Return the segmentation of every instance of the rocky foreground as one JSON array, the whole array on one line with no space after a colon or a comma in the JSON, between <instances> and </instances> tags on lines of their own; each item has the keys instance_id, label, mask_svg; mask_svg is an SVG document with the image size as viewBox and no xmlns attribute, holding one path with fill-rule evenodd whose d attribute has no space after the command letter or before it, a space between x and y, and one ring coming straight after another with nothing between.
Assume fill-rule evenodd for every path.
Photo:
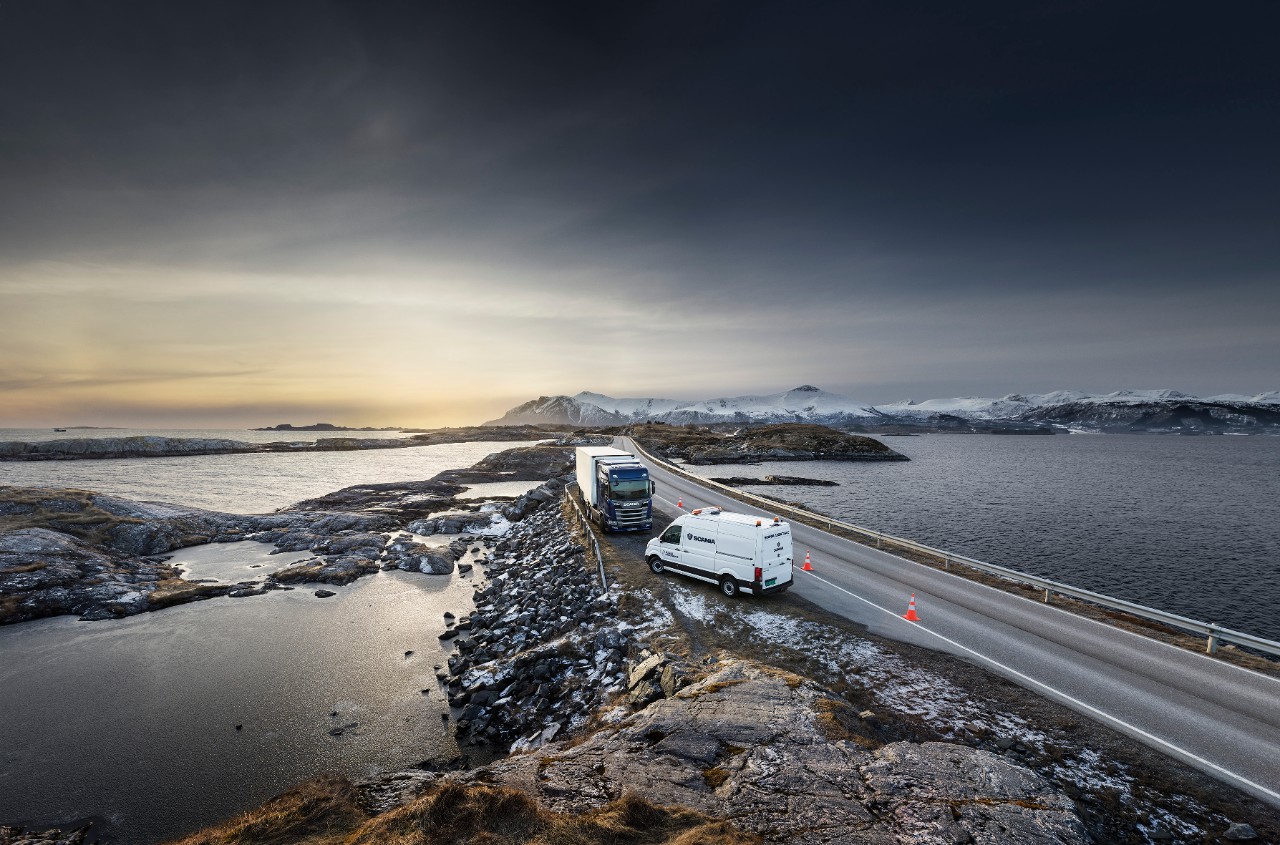
<instances>
[{"instance_id":1,"label":"rocky foreground","mask_svg":"<svg viewBox=\"0 0 1280 845\"><path fill-rule=\"evenodd\" d=\"M626 561L612 563L616 579L605 588L562 491L573 442L499 453L472 467L413 484L356 486L268 515L248 517L181 510L164 517L160 505L137 505L133 517L114 513L123 506L89 494L65 493L63 532L47 524L60 500L8 504L0 519L47 521L12 532L49 531L96 549L87 533L140 548L198 536L184 532L214 527L237 539L247 534L315 555L296 564L300 580L347 576L368 566L434 571L433 552L410 534L470 532L485 536L473 612L445 620L441 639L454 641L457 650L437 674L461 748L508 755L480 768L467 768L465 759L445 761L356 783L334 776L307 782L239 818L183 839L183 845L202 843L519 843L597 845L867 842L903 844L1268 841L1280 828L1255 828L1184 798L1139 793L1128 774L1087 747L1071 748L1047 725L984 712L962 694L855 635L787 617L778 602L727 604L679 583L653 582L671 604L624 580ZM543 484L514 501L467 511L455 497L463 483L542 472ZM83 831L32 833L0 827L0 845L72 845L85 839ZM689 649L681 639L700 625L736 644L732 650ZM812 645L812 655L762 659L753 639L770 648ZM144 582L151 572L137 560L118 564ZM97 517L93 507L115 519L77 525L73 517ZM828 674L857 681L840 694ZM892 702L906 692L905 714L894 712ZM1052 758L1037 759L1037 742Z\"/></svg>"}]
</instances>

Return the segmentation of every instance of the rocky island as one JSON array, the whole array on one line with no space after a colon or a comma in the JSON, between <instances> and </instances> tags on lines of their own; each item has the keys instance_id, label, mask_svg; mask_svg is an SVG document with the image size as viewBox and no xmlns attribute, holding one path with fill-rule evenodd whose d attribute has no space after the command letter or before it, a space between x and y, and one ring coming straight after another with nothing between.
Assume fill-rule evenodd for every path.
<instances>
[{"instance_id":1,"label":"rocky island","mask_svg":"<svg viewBox=\"0 0 1280 845\"><path fill-rule=\"evenodd\" d=\"M732 428L648 423L605 431L632 436L645 448L666 459L676 459L692 464L743 464L777 461L831 460L840 461L905 461L909 459L874 438L841 432L823 425L791 423Z\"/></svg>"}]
</instances>

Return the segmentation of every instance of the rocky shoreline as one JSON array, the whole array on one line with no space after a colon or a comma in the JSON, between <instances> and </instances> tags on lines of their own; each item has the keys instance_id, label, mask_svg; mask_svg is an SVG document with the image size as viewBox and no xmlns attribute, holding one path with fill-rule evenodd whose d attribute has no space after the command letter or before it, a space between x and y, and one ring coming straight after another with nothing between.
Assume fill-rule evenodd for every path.
<instances>
[{"instance_id":1,"label":"rocky shoreline","mask_svg":"<svg viewBox=\"0 0 1280 845\"><path fill-rule=\"evenodd\" d=\"M827 480L785 475L766 475L760 478L736 476L728 477L713 477L708 480L730 486L740 487L747 486L824 486L828 487L839 486L838 482Z\"/></svg>"},{"instance_id":2,"label":"rocky shoreline","mask_svg":"<svg viewBox=\"0 0 1280 845\"><path fill-rule=\"evenodd\" d=\"M304 582L344 584L387 567L439 574L450 572L462 550L454 547L432 548L392 534L496 533L558 495L564 483L557 479L571 467L573 445L545 445L512 449L489 456L468 469L444 471L428 481L354 486L268 514L254 515L231 514L164 503L140 502L85 491L0 487L0 625L67 613L88 621L115 618L217 596L242 598ZM190 546L245 540L271 543L279 553L307 553L311 556L269 573L264 579L228 584L212 584L185 580L168 561L167 553ZM519 497L478 502L458 498L468 485L485 482L554 479Z\"/></svg>"},{"instance_id":3,"label":"rocky shoreline","mask_svg":"<svg viewBox=\"0 0 1280 845\"><path fill-rule=\"evenodd\" d=\"M0 461L35 461L200 456L227 454L336 452L402 448L449 443L509 441L555 439L564 436L568 426L481 426L427 430L402 438L365 438L346 436L323 437L312 441L278 441L266 443L253 443L231 439L142 436L87 438L69 438L41 441L0 441Z\"/></svg>"},{"instance_id":4,"label":"rocky shoreline","mask_svg":"<svg viewBox=\"0 0 1280 845\"><path fill-rule=\"evenodd\" d=\"M606 430L611 433L623 434L633 437L646 449L663 458L697 465L732 464L750 464L768 461L799 461L822 460L847 461L905 461L910 459L873 438L841 432L821 425L807 424L782 424L737 428L731 431L696 425L679 426L653 423Z\"/></svg>"},{"instance_id":5,"label":"rocky shoreline","mask_svg":"<svg viewBox=\"0 0 1280 845\"><path fill-rule=\"evenodd\" d=\"M617 578L605 589L563 494L573 447L582 440L511 450L419 483L353 486L267 515L238 517L60 490L61 499L43 500L45 520L61 501L64 515L115 517L74 534L32 525L0 536L39 531L60 535L65 557L97 549L93 536L139 551L175 543L258 539L309 557L273 573L275 582L347 581L382 567L448 574L463 553L480 551L473 612L443 619L441 638L457 649L435 672L461 747L503 757L478 768L446 760L356 783L324 777L292 790L256 813L258 833L230 838L219 827L187 837L182 843L319 841L286 826L284 807L304 798L318 831L350 841L384 841L405 831L430 832L449 807L466 806L473 822L485 801L495 809L473 832L450 826L451 841L472 842L533 842L559 818L596 819L622 812L627 824L609 830L640 830L679 815L693 825L720 825L710 843L823 843L835 841L898 843L1165 842L1190 836L1165 809L1150 810L1128 839L1097 838L1110 831L1099 818L1128 806L1103 804L1123 781L1117 768L1084 751L1077 758L1044 736L1046 727L984 716L944 686L935 702L919 678L909 678L907 716L867 708L859 696L878 693L893 702L895 657L860 639L786 616L766 602L707 609L705 597L681 584L660 583L667 601ZM517 477L543 482L516 500L480 504L458 500L464 484ZM118 565L150 603L145 581L168 566L160 557L139 558L112 547ZM1197 830L1197 841L1247 841L1274 835L1205 811L1218 828ZM68 845L84 840L81 831L32 834L0 827L0 845ZM811 641L816 662L742 655L752 639L787 647ZM692 648L681 639L698 618L742 647L729 651ZM834 692L829 674L856 679L865 692ZM916 705L931 719L959 721L910 729ZM19 514L13 501L0 505L0 519L33 518L38 508ZM462 535L443 547L422 543L417 537L434 534ZM1036 742L1057 756L1031 770ZM1063 772L1081 771L1080 788L1062 786ZM15 567L0 551L0 584ZM510 834L516 818L528 821L529 836Z\"/></svg>"}]
</instances>

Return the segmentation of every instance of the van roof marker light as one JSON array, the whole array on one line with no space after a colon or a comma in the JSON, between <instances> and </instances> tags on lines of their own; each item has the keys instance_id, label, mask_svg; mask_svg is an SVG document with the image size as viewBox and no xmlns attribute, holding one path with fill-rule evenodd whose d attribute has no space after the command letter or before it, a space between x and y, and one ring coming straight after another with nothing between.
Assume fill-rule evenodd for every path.
<instances>
[{"instance_id":1,"label":"van roof marker light","mask_svg":"<svg viewBox=\"0 0 1280 845\"><path fill-rule=\"evenodd\" d=\"M756 520L755 524L757 527L762 526L762 520L757 519L759 520Z\"/></svg>"},{"instance_id":2,"label":"van roof marker light","mask_svg":"<svg viewBox=\"0 0 1280 845\"><path fill-rule=\"evenodd\" d=\"M703 509L699 508L694 510L690 512L694 515L700 515Z\"/></svg>"}]
</instances>

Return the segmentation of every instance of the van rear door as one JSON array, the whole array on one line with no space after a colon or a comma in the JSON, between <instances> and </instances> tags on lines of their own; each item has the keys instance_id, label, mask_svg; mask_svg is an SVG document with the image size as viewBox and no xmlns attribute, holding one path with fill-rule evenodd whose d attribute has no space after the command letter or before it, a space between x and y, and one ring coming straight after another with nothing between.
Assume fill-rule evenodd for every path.
<instances>
[{"instance_id":1,"label":"van rear door","mask_svg":"<svg viewBox=\"0 0 1280 845\"><path fill-rule=\"evenodd\" d=\"M790 526L785 524L763 526L760 538L761 546L759 554L763 571L762 576L762 586L766 589L790 582L792 578L793 545Z\"/></svg>"},{"instance_id":2,"label":"van rear door","mask_svg":"<svg viewBox=\"0 0 1280 845\"><path fill-rule=\"evenodd\" d=\"M730 573L738 582L749 583L754 580L754 570L757 565L756 551L758 527L735 521L722 521L718 527L716 558L716 573Z\"/></svg>"}]
</instances>

